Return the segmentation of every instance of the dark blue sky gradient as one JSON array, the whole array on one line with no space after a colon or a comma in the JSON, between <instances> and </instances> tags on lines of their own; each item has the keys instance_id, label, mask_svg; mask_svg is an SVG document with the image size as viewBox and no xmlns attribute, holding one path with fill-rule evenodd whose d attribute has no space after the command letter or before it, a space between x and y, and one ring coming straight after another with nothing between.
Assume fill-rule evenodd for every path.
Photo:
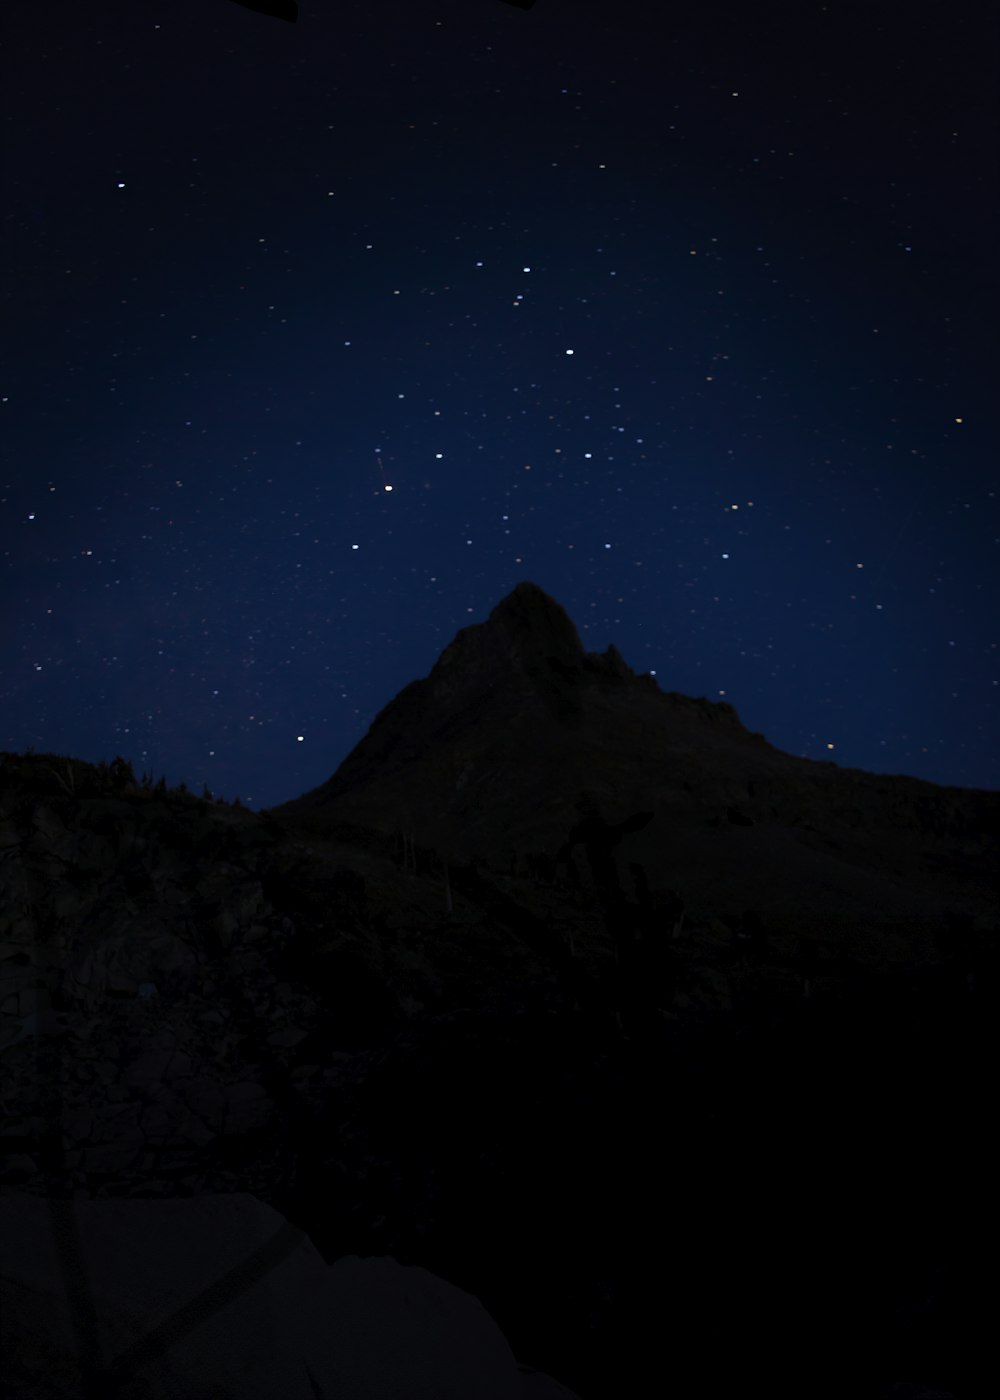
<instances>
[{"instance_id":1,"label":"dark blue sky gradient","mask_svg":"<svg viewBox=\"0 0 1000 1400\"><path fill-rule=\"evenodd\" d=\"M913 15L896 3L661 6L540 0L529 13L492 0L305 1L293 26L219 0L58 2L17 7L6 19L3 457L0 469L0 747L113 758L262 808L327 779L386 703L521 579L533 579L568 609L589 651L615 644L636 671L654 670L662 689L729 700L745 724L788 752L961 786L1000 787L999 453L996 439L997 43L986 5L958 3Z\"/></svg>"}]
</instances>

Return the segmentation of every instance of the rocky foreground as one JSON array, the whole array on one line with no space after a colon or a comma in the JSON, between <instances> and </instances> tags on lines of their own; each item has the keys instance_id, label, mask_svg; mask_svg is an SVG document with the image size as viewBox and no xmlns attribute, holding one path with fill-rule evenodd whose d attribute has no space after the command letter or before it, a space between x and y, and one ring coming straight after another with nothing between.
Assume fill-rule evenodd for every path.
<instances>
[{"instance_id":1,"label":"rocky foreground","mask_svg":"<svg viewBox=\"0 0 1000 1400\"><path fill-rule=\"evenodd\" d=\"M249 1193L307 1233L327 1263L356 1253L424 1267L481 1300L523 1363L543 1367L586 1399L636 1393L652 1366L666 1393L708 1397L766 1374L770 1392L885 1396L898 1380L932 1378L961 1397L982 1393L985 1301L974 1282L987 1190L987 1072L996 1021L991 932L959 918L930 951L865 967L718 923L691 908L658 930L670 956L633 974L615 960L616 914L573 884L449 863L408 840L359 829L309 838L265 817L136 781L125 763L102 768L45 755L3 756L0 772L3 1190L47 1198L170 1198Z\"/></svg>"}]
</instances>

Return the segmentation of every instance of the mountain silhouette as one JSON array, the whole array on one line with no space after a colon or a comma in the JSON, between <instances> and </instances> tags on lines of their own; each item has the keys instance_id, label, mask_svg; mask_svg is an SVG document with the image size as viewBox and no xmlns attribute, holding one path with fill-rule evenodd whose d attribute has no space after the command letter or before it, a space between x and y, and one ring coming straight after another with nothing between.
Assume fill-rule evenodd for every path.
<instances>
[{"instance_id":1,"label":"mountain silhouette","mask_svg":"<svg viewBox=\"0 0 1000 1400\"><path fill-rule=\"evenodd\" d=\"M840 940L839 952L866 958L865 939L898 937L912 949L953 912L985 917L997 905L998 879L988 871L998 835L998 794L941 786L907 777L876 775L785 754L745 728L731 705L661 691L654 677L635 674L612 644L604 653L586 653L567 613L537 585L523 581L493 609L487 621L461 629L425 679L411 683L377 715L368 733L324 785L271 811L277 821L320 833L345 820L385 833L407 829L415 841L454 861L481 863L497 871L527 873L563 856L583 800L594 805L598 820L617 822L646 811L651 819L620 846L616 857L623 894L635 895L634 864L653 893L683 885L685 898L706 919L739 919L744 905L760 910L778 937ZM570 863L570 873L594 887L587 859Z\"/></svg>"},{"instance_id":2,"label":"mountain silhouette","mask_svg":"<svg viewBox=\"0 0 1000 1400\"><path fill-rule=\"evenodd\" d=\"M181 1353L138 1344L132 1316L105 1317L115 1288L89 1306L73 1240L73 1201L134 1203L123 1229L163 1238L162 1201L218 1196L220 1232L237 1262L250 1246L234 1227L250 1196L284 1217L267 1269L305 1232L326 1263L373 1256L428 1270L481 1301L521 1361L526 1395L543 1393L537 1364L588 1400L658 1391L699 1399L740 1392L765 1374L769 1396L987 1395L992 1337L975 1254L991 1197L988 1066L996 1060L996 951L1000 925L1000 794L861 772L785 754L745 728L732 706L664 691L616 651L586 652L566 611L527 581L451 641L430 671L391 700L328 782L260 815L135 774L125 758L97 765L55 754L0 754L0 1196L45 1198L47 1210L13 1210L18 1244L0 1248L0 1310L16 1321L22 1396L49 1395L49 1376L91 1369L89 1393L113 1393L93 1326L125 1341L143 1394L173 1393ZM195 1258L205 1233L204 1211L178 1232L171 1259ZM165 1336L201 1313L164 1284ZM277 1384L284 1395L325 1393L310 1356L309 1373ZM48 1335L74 1296L80 1326ZM235 1264L227 1306L238 1307L248 1274ZM50 1230L25 1256L27 1216ZM296 1276L319 1278L314 1250Z\"/></svg>"}]
</instances>

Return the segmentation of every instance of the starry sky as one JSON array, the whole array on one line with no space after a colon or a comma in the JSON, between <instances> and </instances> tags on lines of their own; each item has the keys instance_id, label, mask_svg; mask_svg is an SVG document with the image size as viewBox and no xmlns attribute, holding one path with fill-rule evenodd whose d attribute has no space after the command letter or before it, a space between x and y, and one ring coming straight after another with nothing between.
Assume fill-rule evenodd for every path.
<instances>
[{"instance_id":1,"label":"starry sky","mask_svg":"<svg viewBox=\"0 0 1000 1400\"><path fill-rule=\"evenodd\" d=\"M983 2L931 7L811 0L688 4L540 0L528 11L493 0L305 0L293 25L223 0L57 0L14 7L5 18L0 516L0 748L113 759L260 810L324 782L403 685L426 674L459 628L482 619L519 580L534 580L568 610L588 651L616 645L628 663L669 690L730 701L746 725L789 753L959 786L1000 788L999 450L996 438L997 30Z\"/></svg>"}]
</instances>

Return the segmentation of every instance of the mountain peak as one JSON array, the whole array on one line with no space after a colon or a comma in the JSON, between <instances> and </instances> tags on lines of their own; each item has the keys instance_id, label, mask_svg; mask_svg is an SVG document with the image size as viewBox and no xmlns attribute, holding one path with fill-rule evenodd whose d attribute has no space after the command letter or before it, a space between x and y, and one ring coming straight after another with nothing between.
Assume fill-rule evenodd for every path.
<instances>
[{"instance_id":1,"label":"mountain peak","mask_svg":"<svg viewBox=\"0 0 1000 1400\"><path fill-rule=\"evenodd\" d=\"M799 831L824 822L823 803L842 812L835 842L869 810L889 824L898 820L893 803L910 801L911 780L840 771L837 766L787 755L745 729L731 704L662 691L654 675L636 675L612 642L603 653L585 651L568 613L537 584L523 580L496 604L485 620L462 628L440 655L429 675L406 686L375 718L369 731L325 784L274 810L279 818L321 832L343 822L382 832L419 832L422 845L449 859L500 862L562 847L579 823L573 795L593 791L602 820L620 823L654 810L667 846L657 859L679 869L693 860L699 828L770 827L779 819ZM771 841L779 861L785 836L771 831L748 838L741 847L747 880L765 897L756 870ZM717 880L714 854L705 858L706 890Z\"/></svg>"},{"instance_id":2,"label":"mountain peak","mask_svg":"<svg viewBox=\"0 0 1000 1400\"><path fill-rule=\"evenodd\" d=\"M536 584L530 581L522 581L496 605L484 626L501 629L524 646L548 656L571 656L580 662L583 656L583 648L576 628L564 608Z\"/></svg>"},{"instance_id":3,"label":"mountain peak","mask_svg":"<svg viewBox=\"0 0 1000 1400\"><path fill-rule=\"evenodd\" d=\"M564 608L538 585L529 580L522 580L492 610L488 621L496 621L517 626L530 623L541 617L558 618L575 633L575 629Z\"/></svg>"},{"instance_id":4,"label":"mountain peak","mask_svg":"<svg viewBox=\"0 0 1000 1400\"><path fill-rule=\"evenodd\" d=\"M562 672L581 670L584 664L584 651L575 626L562 606L532 581L522 581L494 607L486 621L463 628L440 656L428 679L434 680L458 667L464 671L470 667L481 676L494 676L498 667L505 672L535 670L539 665L552 666Z\"/></svg>"}]
</instances>

